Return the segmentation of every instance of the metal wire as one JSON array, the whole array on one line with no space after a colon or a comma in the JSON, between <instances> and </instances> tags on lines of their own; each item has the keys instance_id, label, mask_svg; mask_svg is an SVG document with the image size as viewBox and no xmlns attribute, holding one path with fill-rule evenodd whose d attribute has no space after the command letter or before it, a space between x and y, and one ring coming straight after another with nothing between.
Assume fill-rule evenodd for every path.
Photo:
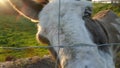
<instances>
[{"instance_id":1,"label":"metal wire","mask_svg":"<svg viewBox=\"0 0 120 68\"><path fill-rule=\"evenodd\" d=\"M60 28L61 19L60 21L61 17L60 19L61 10L60 12L61 8L61 0L59 0L58 9L58 46L62 45L60 43L60 32L61 26ZM55 68L58 68L59 56L60 47L58 47L57 55L58 53L56 60Z\"/></svg>"},{"instance_id":2,"label":"metal wire","mask_svg":"<svg viewBox=\"0 0 120 68\"><path fill-rule=\"evenodd\" d=\"M90 44L81 43L79 44L70 45L66 45L54 46L49 45L47 46L36 46L22 47L2 47L1 45L0 49L6 49L19 50L23 50L33 48L55 48L59 47L59 48L72 47L95 47L108 46L112 46L110 45L116 46L120 46L120 43L116 43L102 44L98 45L96 44L92 44L94 45Z\"/></svg>"}]
</instances>

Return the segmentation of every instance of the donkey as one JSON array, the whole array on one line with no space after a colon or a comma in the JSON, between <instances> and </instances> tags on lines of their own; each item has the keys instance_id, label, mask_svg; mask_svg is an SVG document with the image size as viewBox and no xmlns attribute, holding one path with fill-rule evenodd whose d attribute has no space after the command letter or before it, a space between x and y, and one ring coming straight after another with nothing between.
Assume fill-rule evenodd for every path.
<instances>
[{"instance_id":1,"label":"donkey","mask_svg":"<svg viewBox=\"0 0 120 68\"><path fill-rule=\"evenodd\" d=\"M37 24L38 28L38 31L36 35L38 41L39 41L53 47L54 48L49 48L50 51L55 60L57 61L58 65L59 68L115 68L114 55L118 50L117 50L114 49L116 48L112 46L107 45L101 46L100 45L104 44L115 43L119 43L120 41L120 27L119 29L120 22L115 20L115 19L119 18L114 14L113 13L114 19L110 18L109 18L112 12L110 11L101 12L92 18L91 16L92 12L92 4L90 1L82 0L21 0L24 6L26 6L25 9L21 10L16 10L20 13L23 13L23 16L27 17L29 19L36 20L40 22ZM12 2L15 0L10 0L8 1ZM59 46L63 46L65 47L59 48L59 47ZM17 8L16 6L16 8L14 7L15 11ZM119 49L119 47L116 47L117 49ZM14 2L12 6L15 4ZM55 47L53 46L58 46L58 47ZM111 32L112 30L113 32L113 33ZM117 25L116 23L117 21Z\"/></svg>"}]
</instances>

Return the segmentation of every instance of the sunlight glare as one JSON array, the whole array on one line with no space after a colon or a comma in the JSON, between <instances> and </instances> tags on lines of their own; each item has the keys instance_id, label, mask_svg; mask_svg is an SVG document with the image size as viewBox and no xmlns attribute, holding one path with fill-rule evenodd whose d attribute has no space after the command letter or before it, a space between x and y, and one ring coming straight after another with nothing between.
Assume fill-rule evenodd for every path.
<instances>
[{"instance_id":1,"label":"sunlight glare","mask_svg":"<svg viewBox=\"0 0 120 68\"><path fill-rule=\"evenodd\" d=\"M6 1L8 0L0 0L0 6L5 6L6 5Z\"/></svg>"}]
</instances>

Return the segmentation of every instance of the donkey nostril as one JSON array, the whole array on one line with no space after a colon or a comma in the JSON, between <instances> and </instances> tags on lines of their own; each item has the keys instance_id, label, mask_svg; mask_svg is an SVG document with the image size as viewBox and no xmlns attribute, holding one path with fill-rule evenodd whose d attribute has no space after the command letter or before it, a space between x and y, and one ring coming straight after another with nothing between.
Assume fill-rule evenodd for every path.
<instances>
[{"instance_id":1,"label":"donkey nostril","mask_svg":"<svg viewBox=\"0 0 120 68\"><path fill-rule=\"evenodd\" d=\"M88 68L88 66L85 66L85 68Z\"/></svg>"}]
</instances>

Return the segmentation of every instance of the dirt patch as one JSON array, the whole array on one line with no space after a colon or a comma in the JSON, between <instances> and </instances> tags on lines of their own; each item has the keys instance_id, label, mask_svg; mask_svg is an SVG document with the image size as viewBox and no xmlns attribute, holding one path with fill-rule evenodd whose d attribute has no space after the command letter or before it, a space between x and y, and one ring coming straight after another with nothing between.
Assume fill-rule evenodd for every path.
<instances>
[{"instance_id":1,"label":"dirt patch","mask_svg":"<svg viewBox=\"0 0 120 68\"><path fill-rule=\"evenodd\" d=\"M34 57L30 58L28 58L18 59L14 61L1 62L0 64L0 68L55 68L55 63L50 56L48 57L49 56L42 58L41 58L37 56Z\"/></svg>"}]
</instances>

